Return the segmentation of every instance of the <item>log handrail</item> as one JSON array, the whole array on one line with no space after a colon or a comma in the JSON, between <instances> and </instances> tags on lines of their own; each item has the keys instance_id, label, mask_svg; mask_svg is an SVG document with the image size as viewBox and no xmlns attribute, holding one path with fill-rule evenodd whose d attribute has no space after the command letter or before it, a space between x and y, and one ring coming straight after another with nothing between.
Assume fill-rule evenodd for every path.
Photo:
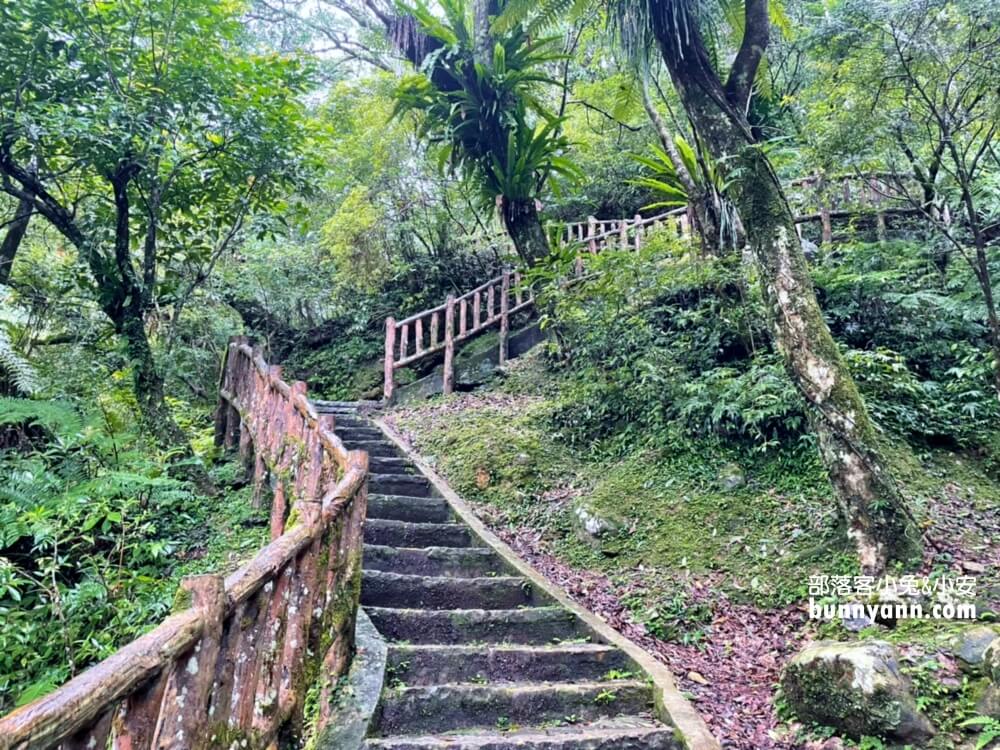
<instances>
[{"instance_id":1,"label":"log handrail","mask_svg":"<svg viewBox=\"0 0 1000 750\"><path fill-rule=\"evenodd\" d=\"M0 750L43 750L49 748L104 748L110 743L117 750L182 749L237 745L254 749L272 746L282 728L302 718L307 678L322 677L318 723L327 720L331 687L348 666L360 589L361 528L366 512L368 457L363 451L347 451L328 417L318 415L306 396L305 383L288 384L244 338L230 343L223 369L216 423L216 443L240 450L243 460L253 465L255 503L274 479L270 541L253 559L227 577L213 574L184 578L181 583L193 603L53 692L0 718Z\"/></svg>"},{"instance_id":2,"label":"log handrail","mask_svg":"<svg viewBox=\"0 0 1000 750\"><path fill-rule=\"evenodd\" d=\"M400 320L390 317L386 321L384 364L384 399L390 402L395 394L395 370L445 351L444 391L449 394L453 381L454 344L499 324L501 360L505 359L510 316L530 307L534 301L533 293L524 301L518 298L494 317L495 306L504 294L519 294L522 286L517 282L505 292L500 290L506 272L441 305L418 312ZM785 183L793 195L807 191L809 196L796 202L800 211L795 220L801 234L800 225L819 221L823 243L832 240L832 220L867 214L876 216L879 235L885 234L886 216L915 214L919 211L899 205L905 199L897 184L913 179L912 175L886 172L873 172L863 175L808 175ZM679 236L690 236L692 225L686 206L647 217L600 219L590 215L585 221L561 223L558 238L563 246L578 246L575 275L582 276L585 257L609 247L631 250L641 249L644 233L662 226L672 227ZM459 317L458 330L439 333L449 314L449 305L455 305L450 315ZM480 311L484 294L487 299L487 317L482 321ZM470 302L473 316L472 325L468 325ZM496 243L497 237L491 236L488 241Z\"/></svg>"},{"instance_id":3,"label":"log handrail","mask_svg":"<svg viewBox=\"0 0 1000 750\"><path fill-rule=\"evenodd\" d=\"M444 351L443 391L449 394L453 387L454 348L457 344L497 325L500 332L499 352L501 365L506 358L510 317L530 308L536 303L533 287L522 285L520 272L508 270L459 296L451 296L445 304L424 310L400 320L390 317L386 319L384 360L384 398L391 402L395 391L395 370ZM691 231L684 208L646 217L637 216L630 220L598 221L592 217L585 223L566 225L560 237L564 244L581 244L581 256L584 246L594 253L610 245L639 250L645 230L665 225L673 226L680 236ZM574 227L587 225L586 236L576 237ZM582 257L577 262L577 276L582 273Z\"/></svg>"}]
</instances>

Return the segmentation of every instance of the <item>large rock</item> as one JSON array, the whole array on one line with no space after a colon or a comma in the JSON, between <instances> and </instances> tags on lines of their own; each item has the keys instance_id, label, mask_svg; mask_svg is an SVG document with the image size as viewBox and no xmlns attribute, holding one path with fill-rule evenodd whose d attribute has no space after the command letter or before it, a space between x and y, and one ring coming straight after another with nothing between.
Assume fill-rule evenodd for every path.
<instances>
[{"instance_id":1,"label":"large rock","mask_svg":"<svg viewBox=\"0 0 1000 750\"><path fill-rule=\"evenodd\" d=\"M1000 638L1000 631L989 625L978 625L964 630L957 636L952 639L951 649L963 667L967 670L977 672L985 668L985 658L988 648Z\"/></svg>"},{"instance_id":2,"label":"large rock","mask_svg":"<svg viewBox=\"0 0 1000 750\"><path fill-rule=\"evenodd\" d=\"M991 642L989 646L984 650L982 666L984 673L987 677L995 686L1000 687L1000 633Z\"/></svg>"},{"instance_id":3,"label":"large rock","mask_svg":"<svg viewBox=\"0 0 1000 750\"><path fill-rule=\"evenodd\" d=\"M863 736L881 736L911 744L920 744L934 735L933 727L917 708L906 679L900 671L896 652L890 644L882 641L847 643L824 641L808 645L787 665L782 678L782 689L788 703L800 719L832 727L842 735L857 739Z\"/></svg>"},{"instance_id":4,"label":"large rock","mask_svg":"<svg viewBox=\"0 0 1000 750\"><path fill-rule=\"evenodd\" d=\"M582 500L578 500L573 507L573 513L578 529L584 537L594 541L600 540L609 534L617 531L619 527L618 523L609 516L600 512Z\"/></svg>"},{"instance_id":5,"label":"large rock","mask_svg":"<svg viewBox=\"0 0 1000 750\"><path fill-rule=\"evenodd\" d=\"M984 651L982 663L982 670L986 678L986 683L976 703L976 714L987 716L1000 720L1000 636L994 638L990 644Z\"/></svg>"}]
</instances>

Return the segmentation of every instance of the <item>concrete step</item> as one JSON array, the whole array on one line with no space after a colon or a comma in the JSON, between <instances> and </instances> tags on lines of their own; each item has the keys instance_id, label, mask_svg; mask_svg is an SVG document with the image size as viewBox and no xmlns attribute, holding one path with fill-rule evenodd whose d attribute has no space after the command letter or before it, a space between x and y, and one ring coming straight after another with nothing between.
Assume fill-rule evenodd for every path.
<instances>
[{"instance_id":1,"label":"concrete step","mask_svg":"<svg viewBox=\"0 0 1000 750\"><path fill-rule=\"evenodd\" d=\"M574 615L561 607L538 607L509 610L460 609L456 610L433 610L366 607L366 611L380 633L389 641L428 644L513 643L539 645L562 641L587 640L588 635Z\"/></svg>"},{"instance_id":2,"label":"concrete step","mask_svg":"<svg viewBox=\"0 0 1000 750\"><path fill-rule=\"evenodd\" d=\"M499 556L491 550L483 547L475 548L435 547L416 548L392 547L365 543L363 567L367 570L381 570L418 575L465 577L477 577L504 571L504 566Z\"/></svg>"},{"instance_id":3,"label":"concrete step","mask_svg":"<svg viewBox=\"0 0 1000 750\"><path fill-rule=\"evenodd\" d=\"M364 532L364 543L400 547L463 547L482 546L468 527L462 524L452 523L418 523L374 518L366 520Z\"/></svg>"},{"instance_id":4,"label":"concrete step","mask_svg":"<svg viewBox=\"0 0 1000 750\"><path fill-rule=\"evenodd\" d=\"M362 450L368 452L369 456L388 457L399 457L400 455L396 446L388 440L364 440L356 441L342 438L346 447L351 450Z\"/></svg>"},{"instance_id":5,"label":"concrete step","mask_svg":"<svg viewBox=\"0 0 1000 750\"><path fill-rule=\"evenodd\" d=\"M380 474L372 473L369 477L369 493L392 495L401 495L413 497L427 497L433 494L430 483L425 477L412 474Z\"/></svg>"},{"instance_id":6,"label":"concrete step","mask_svg":"<svg viewBox=\"0 0 1000 750\"><path fill-rule=\"evenodd\" d=\"M369 738L364 747L369 750L681 750L684 746L675 736L672 729L654 723L642 717L623 717L622 726L609 722L603 722L594 724L525 729L506 732L469 733L426 736L397 736L385 738Z\"/></svg>"},{"instance_id":7,"label":"concrete step","mask_svg":"<svg viewBox=\"0 0 1000 750\"><path fill-rule=\"evenodd\" d=\"M368 440L386 440L385 436L379 429L362 424L357 425L351 424L346 424L339 420L335 420L335 432L340 436L342 440L351 440L355 441Z\"/></svg>"},{"instance_id":8,"label":"concrete step","mask_svg":"<svg viewBox=\"0 0 1000 750\"><path fill-rule=\"evenodd\" d=\"M575 721L589 721L622 714L637 714L649 709L652 702L652 689L645 681L630 680L613 683L585 682L572 684L552 683L501 685L452 685L418 686L385 691L377 713L378 718L370 734L377 736L430 733L481 728L490 729L505 725L538 726L553 721L563 721L570 717Z\"/></svg>"},{"instance_id":9,"label":"concrete step","mask_svg":"<svg viewBox=\"0 0 1000 750\"><path fill-rule=\"evenodd\" d=\"M375 456L370 457L369 468L372 473L387 474L397 474L416 473L416 469L408 459L400 457L394 457Z\"/></svg>"},{"instance_id":10,"label":"concrete step","mask_svg":"<svg viewBox=\"0 0 1000 750\"><path fill-rule=\"evenodd\" d=\"M394 681L410 686L455 683L542 682L599 681L614 677L631 678L634 667L621 650L604 644L575 644L535 646L519 645L484 646L478 645L393 645L389 647L387 670Z\"/></svg>"},{"instance_id":11,"label":"concrete step","mask_svg":"<svg viewBox=\"0 0 1000 750\"><path fill-rule=\"evenodd\" d=\"M373 518L414 522L442 523L453 520L453 515L450 507L442 497L417 497L397 495L370 494L368 498L367 518Z\"/></svg>"},{"instance_id":12,"label":"concrete step","mask_svg":"<svg viewBox=\"0 0 1000 750\"><path fill-rule=\"evenodd\" d=\"M398 608L442 609L471 608L487 610L503 610L532 605L534 599L532 587L526 579L518 577L465 578L420 576L381 571L364 570L360 604L367 606Z\"/></svg>"}]
</instances>

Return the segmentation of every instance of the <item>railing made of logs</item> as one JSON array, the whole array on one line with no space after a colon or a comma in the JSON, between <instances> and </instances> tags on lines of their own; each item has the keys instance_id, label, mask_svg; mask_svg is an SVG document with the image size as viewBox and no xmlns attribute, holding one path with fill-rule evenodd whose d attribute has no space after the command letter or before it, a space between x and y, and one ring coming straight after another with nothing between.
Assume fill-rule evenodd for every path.
<instances>
[{"instance_id":1,"label":"railing made of logs","mask_svg":"<svg viewBox=\"0 0 1000 750\"><path fill-rule=\"evenodd\" d=\"M392 401L395 391L395 370L444 351L443 392L448 395L454 389L454 357L456 344L476 335L495 325L499 326L499 361L502 365L507 359L507 347L511 316L532 307L535 302L534 289L523 284L518 271L507 271L459 297L450 296L443 305L420 312L398 321L389 316L385 324L384 375L384 397L387 402ZM575 274L582 275L585 255L597 253L607 247L639 250L646 232L667 225L683 237L690 233L690 224L683 208L646 218L637 215L633 220L599 221L593 218L584 223L567 225L562 235L563 244L579 244Z\"/></svg>"},{"instance_id":2,"label":"railing made of logs","mask_svg":"<svg viewBox=\"0 0 1000 750\"><path fill-rule=\"evenodd\" d=\"M363 451L348 451L333 431L332 417L318 415L306 397L305 383L284 383L280 368L271 366L242 338L230 344L224 366L216 424L216 442L232 449L238 445L245 462L253 464L255 501L273 484L271 540L250 562L228 576L206 575L185 578L181 583L192 604L47 696L20 708L0 720L0 749L9 750L112 748L118 750L228 748L273 748L280 731L301 721L306 688L318 678L321 682L318 723L325 722L331 687L349 664L360 589L362 524L366 513L368 457Z\"/></svg>"},{"instance_id":3,"label":"railing made of logs","mask_svg":"<svg viewBox=\"0 0 1000 750\"><path fill-rule=\"evenodd\" d=\"M456 344L498 323L500 327L500 362L505 361L510 315L530 307L535 300L529 289L513 306L509 304L510 279L515 278L514 289L520 289L517 273L508 271L458 298L449 297L447 303L398 321L391 317L386 319L384 366L384 399L391 401L395 392L395 371L444 350L443 389L447 395L454 386L454 353ZM874 214L879 237L885 234L886 216L920 213L911 207L907 195L920 188L909 174L871 173L864 175L811 175L791 181L785 186L796 212L796 224L801 236L801 225L819 221L823 243L832 241L833 220ZM558 236L560 244L578 246L575 274L581 276L587 254L594 254L606 248L638 250L647 232L666 226L681 236L690 236L692 229L691 219L685 207L646 218L637 215L631 219L599 219L591 215L585 221L562 223ZM491 235L490 242L496 243L497 238Z\"/></svg>"}]
</instances>

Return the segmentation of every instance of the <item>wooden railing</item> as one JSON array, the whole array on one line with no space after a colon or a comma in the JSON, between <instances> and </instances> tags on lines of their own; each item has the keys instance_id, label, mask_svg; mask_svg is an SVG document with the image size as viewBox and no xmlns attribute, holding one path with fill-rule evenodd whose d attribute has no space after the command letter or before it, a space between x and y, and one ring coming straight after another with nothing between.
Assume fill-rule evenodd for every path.
<instances>
[{"instance_id":1,"label":"wooden railing","mask_svg":"<svg viewBox=\"0 0 1000 750\"><path fill-rule=\"evenodd\" d=\"M517 272L506 272L458 298L450 297L445 304L398 321L391 317L386 319L384 366L384 398L388 403L394 396L396 370L444 351L443 390L446 395L454 389L454 345L498 323L500 327L500 363L506 360L509 316L533 305L534 298L529 288L510 306L511 278L515 289L521 290ZM831 176L811 175L788 182L786 188L796 213L796 224L801 236L801 225L819 221L823 242L831 242L833 220L874 214L878 236L884 236L887 215L919 213L909 206L905 192L917 188L911 176L888 173ZM561 245L578 247L575 275L582 275L586 257L607 248L639 250L647 233L665 226L682 238L692 235L692 220L686 208L680 208L645 218L637 215L631 219L601 219L591 216L583 221L562 224L556 235Z\"/></svg>"},{"instance_id":2,"label":"wooden railing","mask_svg":"<svg viewBox=\"0 0 1000 750\"><path fill-rule=\"evenodd\" d=\"M913 208L906 194L918 194L919 187L912 175L881 172L875 172L863 175L852 174L831 176L819 174L806 176L793 180L787 184L786 191L796 213L797 225L818 221L821 226L821 241L826 244L832 241L834 220L850 218L865 214L874 215L878 237L885 237L887 215L918 214L919 210Z\"/></svg>"},{"instance_id":3,"label":"wooden railing","mask_svg":"<svg viewBox=\"0 0 1000 750\"><path fill-rule=\"evenodd\" d=\"M346 671L353 647L354 621L359 600L363 526L367 499L367 453L347 450L333 431L331 418L317 414L305 395L305 383L285 384L279 367L270 367L244 339L230 343L222 379L216 423L216 441L230 448L238 446L245 460L254 462L255 498L260 499L270 483L274 486L271 520L272 541L247 564L229 576L205 575L186 578L180 583L191 599L190 606L48 695L0 719L0 747L4 750L102 748L121 750L216 748L272 748L282 729L300 723L306 690L317 679L321 680L318 723L326 721L333 684Z\"/></svg>"},{"instance_id":4,"label":"wooden railing","mask_svg":"<svg viewBox=\"0 0 1000 750\"><path fill-rule=\"evenodd\" d=\"M507 271L459 297L450 296L443 305L420 312L398 321L389 316L385 324L384 375L384 398L389 403L395 392L395 370L444 351L443 392L448 395L454 389L454 357L456 344L494 326L499 325L499 361L502 365L507 358L510 317L535 305L535 296L531 287L523 285L518 271ZM576 275L582 275L586 254L595 254L608 247L637 250L641 247L645 233L666 225L683 237L690 233L690 225L684 208L646 218L638 216L631 220L600 221L592 217L587 222L566 225L560 237L563 244L578 244Z\"/></svg>"}]
</instances>

